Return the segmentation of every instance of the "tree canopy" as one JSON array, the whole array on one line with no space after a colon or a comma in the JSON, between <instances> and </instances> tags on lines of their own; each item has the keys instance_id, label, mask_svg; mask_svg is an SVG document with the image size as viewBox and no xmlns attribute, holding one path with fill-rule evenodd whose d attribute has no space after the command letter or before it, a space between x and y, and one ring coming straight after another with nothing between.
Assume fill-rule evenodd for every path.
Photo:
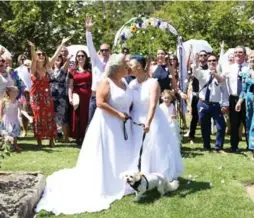
<instances>
[{"instance_id":1,"label":"tree canopy","mask_svg":"<svg viewBox=\"0 0 254 218\"><path fill-rule=\"evenodd\" d=\"M84 19L86 14L91 15L96 23L93 32L93 37L95 45L98 49L101 42L112 44L116 33L121 26L130 18L138 16L142 13L152 17L157 17L170 22L178 31L185 41L189 39L206 39L218 52L220 42L224 39L226 47L233 47L239 44L252 47L254 40L254 25L250 22L249 18L253 17L254 6L254 2L241 1L229 2L196 1L192 2L153 2L139 1L135 2L123 1L25 1L15 1L3 2L2 0L0 10L0 30L1 34L0 43L14 54L22 53L28 49L27 39L33 41L36 45L50 54L53 52L64 36L73 35L70 44L86 44L85 40ZM132 37L126 41L126 46L130 48L131 53L154 54L158 48L162 48L170 50L175 50L176 46L176 36L156 28L150 27L145 29L138 29L134 32Z\"/></svg>"}]
</instances>

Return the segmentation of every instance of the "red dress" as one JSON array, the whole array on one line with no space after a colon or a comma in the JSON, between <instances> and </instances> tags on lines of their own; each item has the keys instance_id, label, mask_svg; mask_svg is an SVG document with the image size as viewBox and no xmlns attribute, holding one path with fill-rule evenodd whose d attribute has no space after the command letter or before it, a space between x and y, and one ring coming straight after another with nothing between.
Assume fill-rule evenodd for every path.
<instances>
[{"instance_id":1,"label":"red dress","mask_svg":"<svg viewBox=\"0 0 254 218\"><path fill-rule=\"evenodd\" d=\"M30 102L34 117L33 128L34 126L34 135L39 139L55 137L56 135L56 127L55 118L54 107L50 92L49 80L49 76L47 72L41 79L39 74L37 73L33 75L31 75L32 87L30 93Z\"/></svg>"},{"instance_id":2,"label":"red dress","mask_svg":"<svg viewBox=\"0 0 254 218\"><path fill-rule=\"evenodd\" d=\"M73 81L73 93L77 93L79 95L79 99L80 99L78 108L75 111L73 107L74 106L70 106L70 121L71 131L70 133L72 138L79 140L84 138L84 137L88 122L89 108L89 103L91 95L92 74L91 73L87 71L83 72L79 72L77 73L75 69L70 71L69 78L74 80Z\"/></svg>"}]
</instances>

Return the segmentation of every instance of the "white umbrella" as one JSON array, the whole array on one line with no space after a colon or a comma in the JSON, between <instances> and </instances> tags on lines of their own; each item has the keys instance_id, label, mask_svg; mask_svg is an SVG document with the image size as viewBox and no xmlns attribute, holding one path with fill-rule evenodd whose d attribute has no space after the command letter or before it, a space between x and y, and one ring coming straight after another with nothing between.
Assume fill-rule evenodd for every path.
<instances>
[{"instance_id":1,"label":"white umbrella","mask_svg":"<svg viewBox=\"0 0 254 218\"><path fill-rule=\"evenodd\" d=\"M209 43L207 41L203 40L200 40L192 39L190 40L189 40L183 43L184 48L186 52L187 57L188 56L190 48L190 46L191 44L193 48L192 50L191 61L193 62L195 55L196 54L203 50L205 50L207 52L212 52L213 50Z\"/></svg>"},{"instance_id":2,"label":"white umbrella","mask_svg":"<svg viewBox=\"0 0 254 218\"><path fill-rule=\"evenodd\" d=\"M75 58L76 54L79 50L83 50L87 53L88 57L90 57L87 46L83 45L72 45L67 47L69 54L69 55L73 55L73 56L70 61L75 61Z\"/></svg>"},{"instance_id":3,"label":"white umbrella","mask_svg":"<svg viewBox=\"0 0 254 218\"><path fill-rule=\"evenodd\" d=\"M11 54L4 46L0 45L0 50L3 49L5 50L4 54L2 56L5 60L5 58L12 59L12 55Z\"/></svg>"},{"instance_id":4,"label":"white umbrella","mask_svg":"<svg viewBox=\"0 0 254 218\"><path fill-rule=\"evenodd\" d=\"M219 62L221 65L222 66L227 66L228 64L228 57L230 54L234 54L234 48L229 48L225 53L220 56ZM249 47L245 47L247 55L250 53L251 49Z\"/></svg>"}]
</instances>

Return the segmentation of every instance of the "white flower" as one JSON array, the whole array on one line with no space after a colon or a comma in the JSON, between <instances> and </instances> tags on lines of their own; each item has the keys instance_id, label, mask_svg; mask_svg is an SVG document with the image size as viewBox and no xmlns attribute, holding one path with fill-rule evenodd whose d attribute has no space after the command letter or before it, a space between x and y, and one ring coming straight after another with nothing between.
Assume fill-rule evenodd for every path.
<instances>
[{"instance_id":1,"label":"white flower","mask_svg":"<svg viewBox=\"0 0 254 218\"><path fill-rule=\"evenodd\" d=\"M211 188L213 184L211 183L209 183L209 184Z\"/></svg>"},{"instance_id":2,"label":"white flower","mask_svg":"<svg viewBox=\"0 0 254 218\"><path fill-rule=\"evenodd\" d=\"M137 30L136 34L137 32L137 34L141 32L138 30Z\"/></svg>"},{"instance_id":3,"label":"white flower","mask_svg":"<svg viewBox=\"0 0 254 218\"><path fill-rule=\"evenodd\" d=\"M117 9L117 13L120 13L122 11L118 10Z\"/></svg>"},{"instance_id":4,"label":"white flower","mask_svg":"<svg viewBox=\"0 0 254 218\"><path fill-rule=\"evenodd\" d=\"M126 28L125 30L124 28L124 34L126 38L127 39L133 36L132 32L131 32L130 28Z\"/></svg>"},{"instance_id":5,"label":"white flower","mask_svg":"<svg viewBox=\"0 0 254 218\"><path fill-rule=\"evenodd\" d=\"M101 33L101 31L102 30L98 29L98 33Z\"/></svg>"},{"instance_id":6,"label":"white flower","mask_svg":"<svg viewBox=\"0 0 254 218\"><path fill-rule=\"evenodd\" d=\"M33 9L32 8L32 12L35 12L37 10Z\"/></svg>"},{"instance_id":7,"label":"white flower","mask_svg":"<svg viewBox=\"0 0 254 218\"><path fill-rule=\"evenodd\" d=\"M84 37L80 36L79 39L82 39Z\"/></svg>"},{"instance_id":8,"label":"white flower","mask_svg":"<svg viewBox=\"0 0 254 218\"><path fill-rule=\"evenodd\" d=\"M77 20L76 22L78 25L79 21L79 20Z\"/></svg>"},{"instance_id":9,"label":"white flower","mask_svg":"<svg viewBox=\"0 0 254 218\"><path fill-rule=\"evenodd\" d=\"M224 179L222 179L221 182L222 184L225 183Z\"/></svg>"},{"instance_id":10,"label":"white flower","mask_svg":"<svg viewBox=\"0 0 254 218\"><path fill-rule=\"evenodd\" d=\"M158 27L162 30L166 30L168 25L167 26L167 22L161 22L160 26Z\"/></svg>"},{"instance_id":11,"label":"white flower","mask_svg":"<svg viewBox=\"0 0 254 218\"><path fill-rule=\"evenodd\" d=\"M59 3L58 8L61 8L61 5Z\"/></svg>"},{"instance_id":12,"label":"white flower","mask_svg":"<svg viewBox=\"0 0 254 218\"><path fill-rule=\"evenodd\" d=\"M151 37L151 40L155 39L153 38L155 37Z\"/></svg>"},{"instance_id":13,"label":"white flower","mask_svg":"<svg viewBox=\"0 0 254 218\"><path fill-rule=\"evenodd\" d=\"M145 34L145 31L142 31L143 34Z\"/></svg>"}]
</instances>

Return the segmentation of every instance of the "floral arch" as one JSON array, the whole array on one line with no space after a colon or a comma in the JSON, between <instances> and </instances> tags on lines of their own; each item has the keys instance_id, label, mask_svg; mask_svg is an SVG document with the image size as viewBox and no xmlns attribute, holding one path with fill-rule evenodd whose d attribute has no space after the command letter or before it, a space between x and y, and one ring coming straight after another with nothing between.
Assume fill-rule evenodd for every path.
<instances>
[{"instance_id":1,"label":"floral arch","mask_svg":"<svg viewBox=\"0 0 254 218\"><path fill-rule=\"evenodd\" d=\"M114 47L118 46L122 47L126 40L130 39L136 32L139 29L145 29L149 27L150 26L161 29L162 31L166 31L170 34L172 34L176 35L178 39L176 52L178 57L179 62L180 84L182 90L186 90L187 88L187 72L186 59L185 50L184 50L182 38L178 32L174 27L173 25L166 21L159 18L150 17L146 16L137 16L139 17L134 17L127 21L117 32L114 41Z\"/></svg>"}]
</instances>

